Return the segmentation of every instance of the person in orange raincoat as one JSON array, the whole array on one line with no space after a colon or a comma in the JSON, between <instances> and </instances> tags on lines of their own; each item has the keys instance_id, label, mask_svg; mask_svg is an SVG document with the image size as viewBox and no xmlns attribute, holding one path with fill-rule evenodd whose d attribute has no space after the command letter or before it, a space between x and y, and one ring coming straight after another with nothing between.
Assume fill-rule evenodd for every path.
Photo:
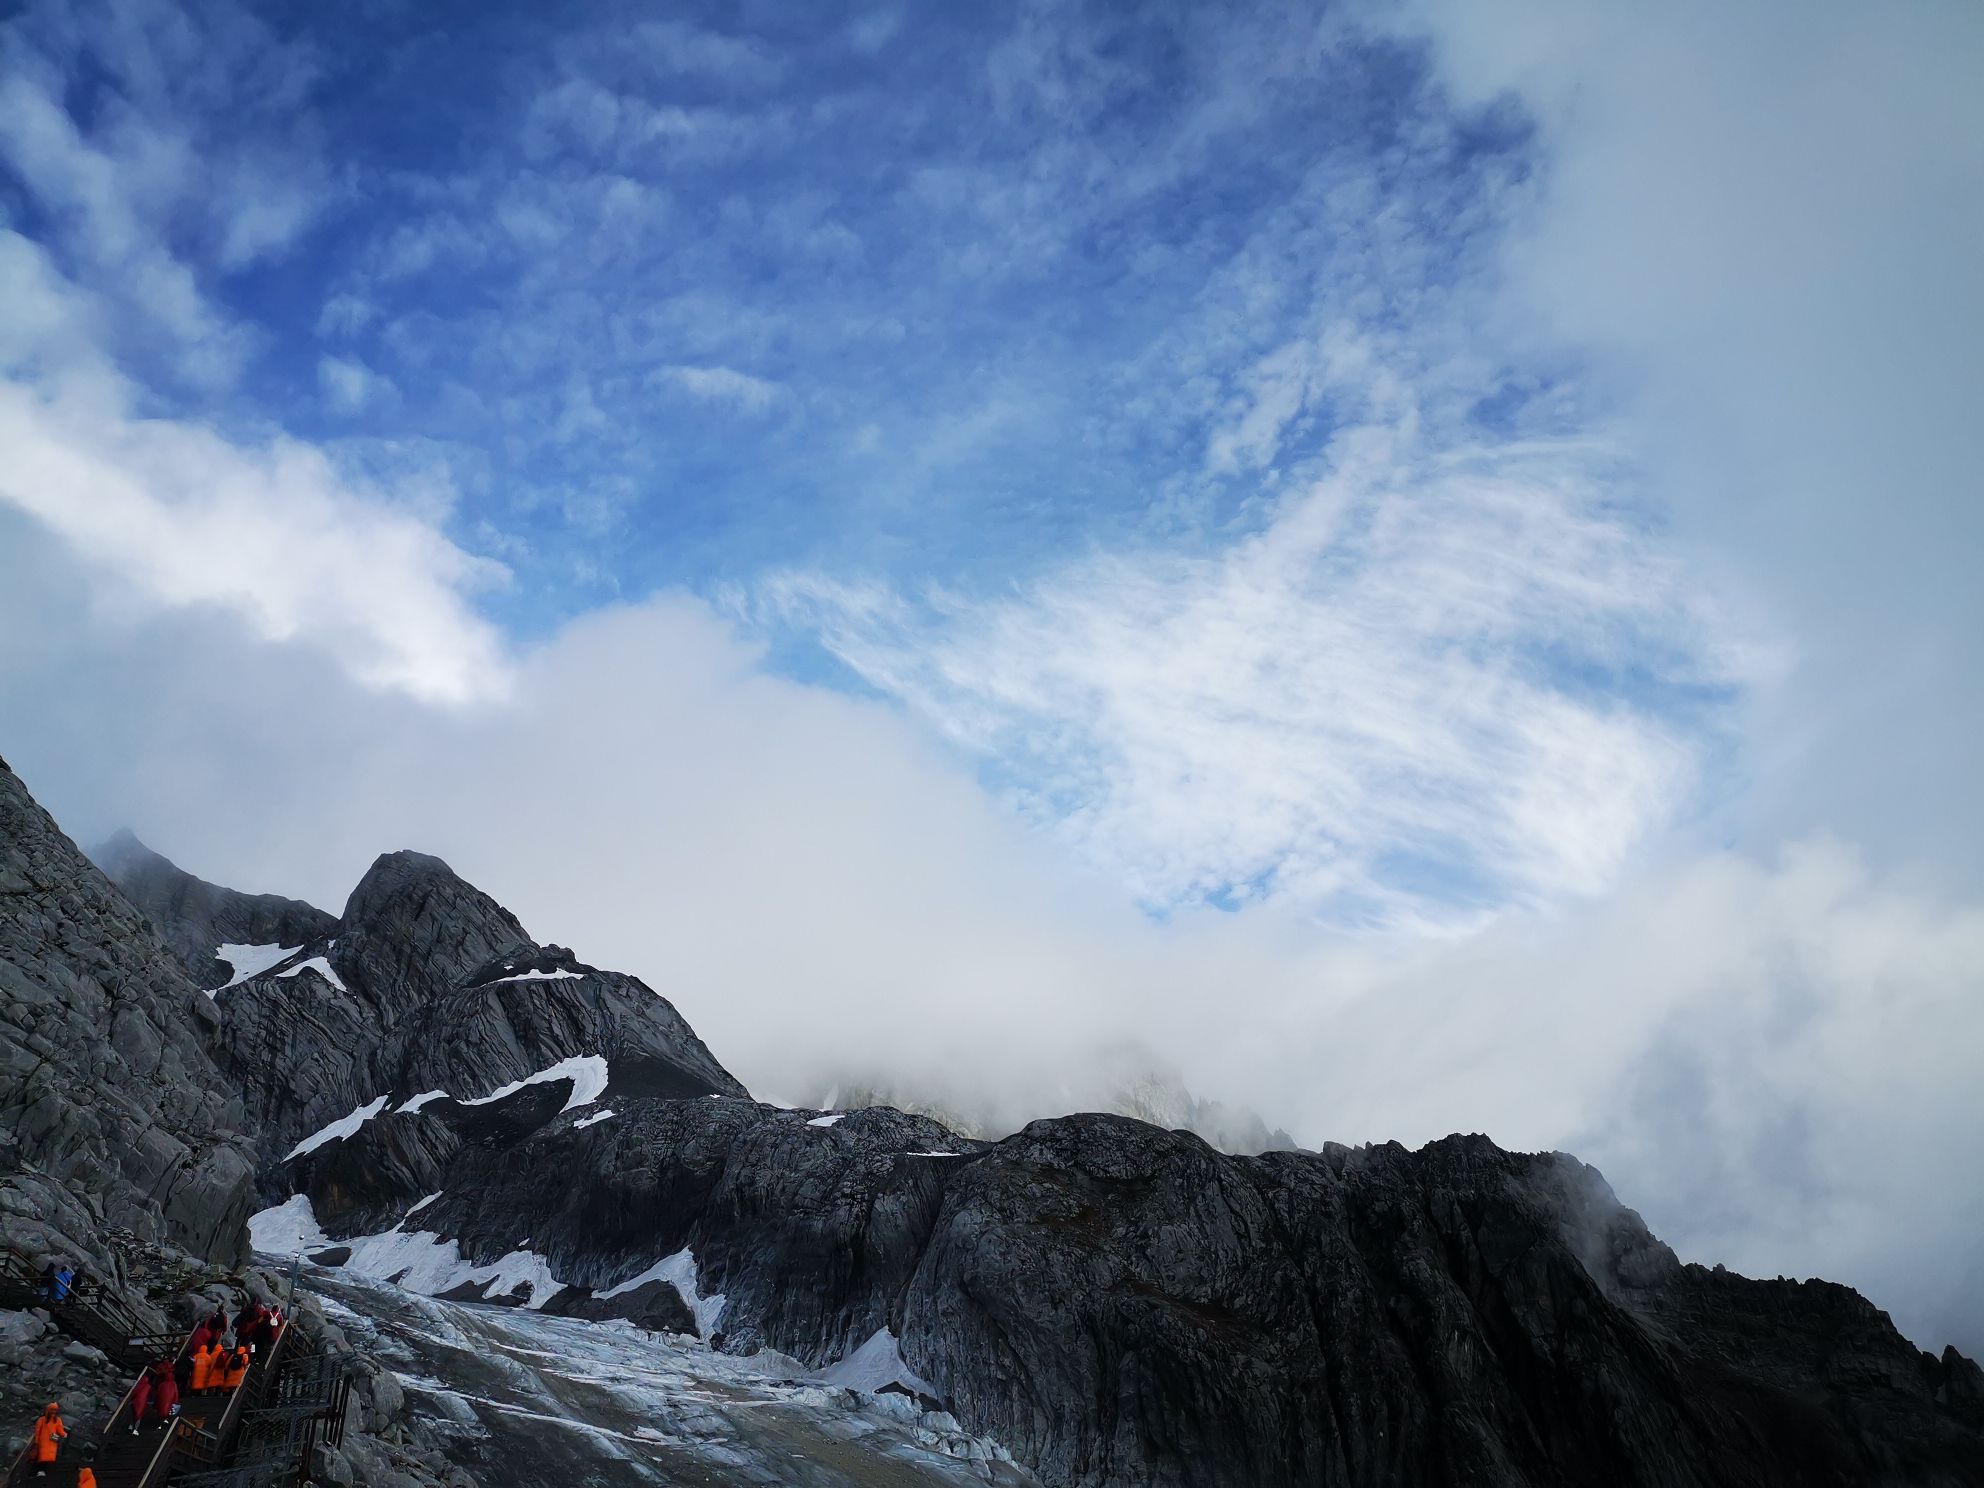
<instances>
[{"instance_id":1,"label":"person in orange raincoat","mask_svg":"<svg viewBox=\"0 0 1984 1488\"><path fill-rule=\"evenodd\" d=\"M33 1427L34 1459L37 1465L37 1476L45 1476L48 1467L56 1463L60 1440L69 1434L61 1416L59 1403L50 1401Z\"/></svg>"},{"instance_id":2,"label":"person in orange raincoat","mask_svg":"<svg viewBox=\"0 0 1984 1488\"><path fill-rule=\"evenodd\" d=\"M223 1386L230 1389L238 1387L244 1382L248 1371L251 1357L249 1349L244 1346L239 1346L225 1355L217 1371L217 1377Z\"/></svg>"},{"instance_id":3,"label":"person in orange raincoat","mask_svg":"<svg viewBox=\"0 0 1984 1488\"><path fill-rule=\"evenodd\" d=\"M77 1488L97 1488L97 1480L92 1468L85 1464L79 1471L77 1482Z\"/></svg>"},{"instance_id":4,"label":"person in orange raincoat","mask_svg":"<svg viewBox=\"0 0 1984 1488\"><path fill-rule=\"evenodd\" d=\"M193 1351L190 1379L190 1388L195 1394L220 1387L223 1382L218 1376L217 1366L222 1365L226 1355L217 1340L210 1340Z\"/></svg>"}]
</instances>

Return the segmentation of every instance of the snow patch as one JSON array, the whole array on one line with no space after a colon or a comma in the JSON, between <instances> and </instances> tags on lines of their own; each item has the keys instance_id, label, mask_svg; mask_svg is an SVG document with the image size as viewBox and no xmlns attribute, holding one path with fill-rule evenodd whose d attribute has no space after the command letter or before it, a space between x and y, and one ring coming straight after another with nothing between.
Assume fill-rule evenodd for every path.
<instances>
[{"instance_id":1,"label":"snow patch","mask_svg":"<svg viewBox=\"0 0 1984 1488\"><path fill-rule=\"evenodd\" d=\"M307 1195L295 1194L282 1204L258 1212L248 1219L252 1249L273 1254L290 1254L300 1250L314 1249L333 1243L317 1224L311 1202Z\"/></svg>"},{"instance_id":2,"label":"snow patch","mask_svg":"<svg viewBox=\"0 0 1984 1488\"><path fill-rule=\"evenodd\" d=\"M449 1093L442 1090L431 1090L415 1095L396 1109L396 1113L413 1113L419 1111L423 1106L436 1100L450 1098Z\"/></svg>"},{"instance_id":3,"label":"snow patch","mask_svg":"<svg viewBox=\"0 0 1984 1488\"><path fill-rule=\"evenodd\" d=\"M574 1122L574 1129L582 1129L613 1118L616 1113L610 1109L589 1115Z\"/></svg>"},{"instance_id":4,"label":"snow patch","mask_svg":"<svg viewBox=\"0 0 1984 1488\"><path fill-rule=\"evenodd\" d=\"M539 980L574 979L582 977L587 974L560 968L549 972L535 969L498 978L481 985L493 985L504 982Z\"/></svg>"},{"instance_id":5,"label":"snow patch","mask_svg":"<svg viewBox=\"0 0 1984 1488\"><path fill-rule=\"evenodd\" d=\"M335 1140L341 1140L352 1135L367 1121L384 1109L389 1097L382 1095L298 1142L285 1157L286 1162Z\"/></svg>"},{"instance_id":6,"label":"snow patch","mask_svg":"<svg viewBox=\"0 0 1984 1488\"><path fill-rule=\"evenodd\" d=\"M258 945L224 943L216 948L215 957L228 963L234 974L221 990L231 987L260 974L296 954L302 947L284 947L272 944ZM214 990L209 990L208 995L214 997Z\"/></svg>"},{"instance_id":7,"label":"snow patch","mask_svg":"<svg viewBox=\"0 0 1984 1488\"><path fill-rule=\"evenodd\" d=\"M257 1249L279 1254L334 1245L348 1247L350 1254L341 1269L395 1283L409 1291L433 1297L469 1284L479 1288L484 1299L507 1297L526 1284L531 1288L526 1308L539 1310L563 1285L552 1272L547 1258L519 1247L493 1262L476 1265L463 1260L456 1241L431 1232L394 1229L373 1235L334 1240L321 1230L308 1196L299 1194L250 1218L251 1244Z\"/></svg>"},{"instance_id":8,"label":"snow patch","mask_svg":"<svg viewBox=\"0 0 1984 1488\"><path fill-rule=\"evenodd\" d=\"M426 1196L411 1206L406 1213L406 1218L432 1204L442 1197L442 1192L436 1192Z\"/></svg>"},{"instance_id":9,"label":"snow patch","mask_svg":"<svg viewBox=\"0 0 1984 1488\"><path fill-rule=\"evenodd\" d=\"M952 1151L930 1151L912 1152L904 1155L915 1157L948 1158L957 1158L965 1155Z\"/></svg>"},{"instance_id":10,"label":"snow patch","mask_svg":"<svg viewBox=\"0 0 1984 1488\"><path fill-rule=\"evenodd\" d=\"M692 1251L686 1248L653 1264L646 1270L595 1296L604 1299L622 1295L654 1281L663 1280L672 1284L694 1317L699 1335L707 1339L719 1324L726 1304L724 1293L702 1298L697 1291L697 1267Z\"/></svg>"},{"instance_id":11,"label":"snow patch","mask_svg":"<svg viewBox=\"0 0 1984 1488\"><path fill-rule=\"evenodd\" d=\"M861 1346L838 1362L818 1372L817 1377L827 1383L876 1394L891 1384L934 1398L939 1394L932 1385L909 1369L902 1358L897 1339L887 1327L875 1331Z\"/></svg>"},{"instance_id":12,"label":"snow patch","mask_svg":"<svg viewBox=\"0 0 1984 1488\"><path fill-rule=\"evenodd\" d=\"M561 1112L592 1103L604 1092L609 1079L607 1061L599 1055L581 1055L570 1057L532 1075L509 1083L485 1096L460 1102L470 1106L491 1103L502 1099L532 1084L568 1079L573 1083L573 1089Z\"/></svg>"},{"instance_id":13,"label":"snow patch","mask_svg":"<svg viewBox=\"0 0 1984 1488\"><path fill-rule=\"evenodd\" d=\"M807 1122L808 1126L825 1128L830 1127L845 1119L846 1113L835 1113L812 1118Z\"/></svg>"},{"instance_id":14,"label":"snow patch","mask_svg":"<svg viewBox=\"0 0 1984 1488\"><path fill-rule=\"evenodd\" d=\"M323 955L308 959L294 966L276 973L279 978L290 978L305 970L315 971L340 991L348 990L328 961Z\"/></svg>"}]
</instances>

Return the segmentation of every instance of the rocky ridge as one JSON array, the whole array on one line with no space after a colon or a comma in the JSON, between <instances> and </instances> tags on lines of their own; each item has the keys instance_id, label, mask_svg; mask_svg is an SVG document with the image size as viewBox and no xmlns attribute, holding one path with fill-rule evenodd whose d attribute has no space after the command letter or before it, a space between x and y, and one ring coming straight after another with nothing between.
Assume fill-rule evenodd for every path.
<instances>
[{"instance_id":1,"label":"rocky ridge","mask_svg":"<svg viewBox=\"0 0 1984 1488\"><path fill-rule=\"evenodd\" d=\"M7 1133L5 1208L0 1210L0 1237L25 1246L50 1245L107 1266L89 1236L106 1222L217 1259L245 1259L245 1223L252 1206L253 1149L239 1134L241 1103L222 1078L211 1047L218 1015L139 912L72 844L4 762L0 762L0 1129Z\"/></svg>"},{"instance_id":2,"label":"rocky ridge","mask_svg":"<svg viewBox=\"0 0 1984 1488\"><path fill-rule=\"evenodd\" d=\"M277 1280L246 1265L258 1151L239 1084L223 1071L219 1010L148 918L77 849L4 762L0 762L0 1241L37 1267L53 1259L82 1265L146 1325L161 1330L189 1324L203 1302L273 1295ZM128 1371L55 1326L48 1312L0 1309L0 1439L18 1452L32 1417L49 1398L61 1402L72 1431L71 1454L84 1448L129 1384ZM355 1480L385 1488L472 1487L469 1479L433 1452L390 1379L361 1357L343 1455ZM264 924L230 918L229 890L152 900L154 915L192 906L215 934L257 933ZM305 1300L299 1310L305 1330L335 1345L338 1333Z\"/></svg>"},{"instance_id":3,"label":"rocky ridge","mask_svg":"<svg viewBox=\"0 0 1984 1488\"><path fill-rule=\"evenodd\" d=\"M390 854L355 891L336 932L219 998L224 1063L260 1125L266 1231L332 1265L456 1297L697 1332L727 1351L773 1350L814 1367L862 1353L887 1359L887 1382L1003 1444L1046 1483L1081 1488L1152 1485L1967 1484L1984 1461L1984 1374L1960 1354L1917 1351L1864 1297L1828 1283L1759 1282L1679 1262L1591 1169L1562 1154L1508 1154L1478 1135L1428 1144L1228 1156L1191 1134L1106 1114L1037 1121L996 1143L964 1139L934 1120L891 1110L793 1111L752 1101L652 989L531 940L508 913L429 857Z\"/></svg>"},{"instance_id":4,"label":"rocky ridge","mask_svg":"<svg viewBox=\"0 0 1984 1488\"><path fill-rule=\"evenodd\" d=\"M400 851L381 856L355 887L341 917L287 958L216 995L218 1062L247 1105L246 1116L258 1135L265 1193L282 1184L277 1164L299 1140L382 1098L392 1107L424 1094L472 1100L573 1057L602 1057L611 1068L614 1093L684 1096L745 1093L668 1003L636 978L587 966L565 948L535 943L508 911L428 855Z\"/></svg>"},{"instance_id":5,"label":"rocky ridge","mask_svg":"<svg viewBox=\"0 0 1984 1488\"><path fill-rule=\"evenodd\" d=\"M196 983L207 990L223 987L237 976L236 968L215 953L222 944L301 946L334 932L337 918L309 904L271 894L247 894L197 878L149 848L129 831L124 829L88 855L149 920Z\"/></svg>"},{"instance_id":6,"label":"rocky ridge","mask_svg":"<svg viewBox=\"0 0 1984 1488\"><path fill-rule=\"evenodd\" d=\"M1189 1130L1222 1151L1243 1156L1295 1148L1287 1132L1269 1126L1258 1113L1245 1107L1197 1098L1187 1086L1180 1070L1138 1041L1127 1040L1068 1061L1065 1076L1051 1097L1038 1096L1023 1104L1009 1091L994 1100L923 1090L907 1078L879 1074L824 1082L809 1093L809 1099L828 1107L886 1106L932 1117L962 1137L995 1140L1011 1135L1035 1117L1081 1109L1125 1116L1172 1130Z\"/></svg>"}]
</instances>

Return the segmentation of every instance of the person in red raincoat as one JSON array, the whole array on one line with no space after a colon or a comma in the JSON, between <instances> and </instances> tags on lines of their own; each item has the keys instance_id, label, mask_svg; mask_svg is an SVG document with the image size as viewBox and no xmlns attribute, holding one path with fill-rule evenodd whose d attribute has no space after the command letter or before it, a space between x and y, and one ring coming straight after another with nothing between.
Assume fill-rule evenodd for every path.
<instances>
[{"instance_id":1,"label":"person in red raincoat","mask_svg":"<svg viewBox=\"0 0 1984 1488\"><path fill-rule=\"evenodd\" d=\"M180 1391L176 1376L174 1362L162 1360L155 1368L158 1372L153 1384L152 1407L157 1419L162 1422L170 1421L178 1412Z\"/></svg>"},{"instance_id":2,"label":"person in red raincoat","mask_svg":"<svg viewBox=\"0 0 1984 1488\"><path fill-rule=\"evenodd\" d=\"M137 1435L149 1405L153 1389L153 1377L156 1366L147 1368L140 1376L133 1388L130 1396L131 1416L131 1434Z\"/></svg>"}]
</instances>

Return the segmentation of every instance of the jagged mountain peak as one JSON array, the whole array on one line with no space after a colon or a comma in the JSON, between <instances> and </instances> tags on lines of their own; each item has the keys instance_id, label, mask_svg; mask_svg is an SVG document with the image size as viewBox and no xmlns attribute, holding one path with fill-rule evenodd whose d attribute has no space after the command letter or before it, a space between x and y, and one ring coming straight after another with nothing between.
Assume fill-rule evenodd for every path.
<instances>
[{"instance_id":1,"label":"jagged mountain peak","mask_svg":"<svg viewBox=\"0 0 1984 1488\"><path fill-rule=\"evenodd\" d=\"M353 991L373 1002L389 1025L422 1003L462 985L480 968L507 956L534 953L538 947L512 912L454 871L443 859L412 850L383 853L369 868L350 894L328 958Z\"/></svg>"},{"instance_id":2,"label":"jagged mountain peak","mask_svg":"<svg viewBox=\"0 0 1984 1488\"><path fill-rule=\"evenodd\" d=\"M507 934L513 944L530 941L520 922L512 912L437 856L409 849L380 853L349 894L339 925L343 932L361 929L374 922L414 912L445 914L487 924L497 939Z\"/></svg>"},{"instance_id":3,"label":"jagged mountain peak","mask_svg":"<svg viewBox=\"0 0 1984 1488\"><path fill-rule=\"evenodd\" d=\"M358 1111L419 1097L470 1100L580 1060L598 1066L613 1094L679 1097L747 1094L664 998L635 977L590 966L565 946L537 944L515 914L436 856L406 849L381 854L352 889L341 920L300 905L308 919L283 921L280 943L229 945L222 930L268 896L247 896L194 878L149 849L120 842L106 852L124 870L126 894L147 908L190 965L214 968L202 980L217 995L218 1042L260 1132L263 1182L276 1186L284 1159L299 1140L352 1118Z\"/></svg>"},{"instance_id":4,"label":"jagged mountain peak","mask_svg":"<svg viewBox=\"0 0 1984 1488\"><path fill-rule=\"evenodd\" d=\"M119 828L95 848L89 851L88 856L101 868L114 877L116 867L130 861L160 856L139 838L130 827Z\"/></svg>"}]
</instances>

